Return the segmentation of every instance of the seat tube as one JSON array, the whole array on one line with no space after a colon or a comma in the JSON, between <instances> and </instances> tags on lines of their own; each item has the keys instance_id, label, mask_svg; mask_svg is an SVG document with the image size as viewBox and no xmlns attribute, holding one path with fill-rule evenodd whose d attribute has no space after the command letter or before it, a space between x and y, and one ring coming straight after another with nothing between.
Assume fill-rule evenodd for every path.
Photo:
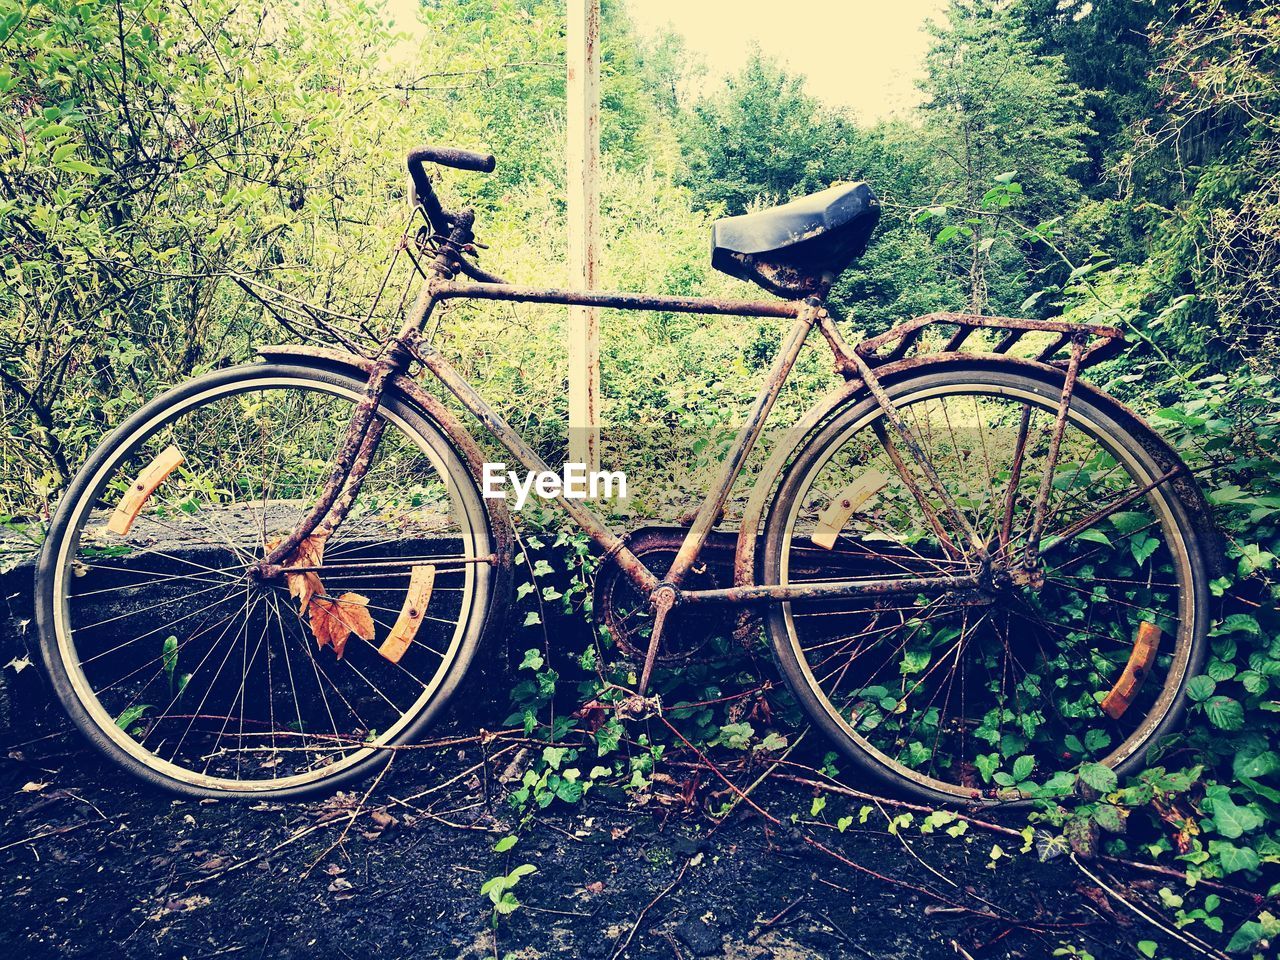
<instances>
[{"instance_id":1,"label":"seat tube","mask_svg":"<svg viewBox=\"0 0 1280 960\"><path fill-rule=\"evenodd\" d=\"M719 475L700 508L664 580L669 583L678 586L696 560L710 532L717 522L734 483L761 433L774 404L814 324L823 312L822 298L810 297L800 305L792 328L783 342L773 365L721 468Z\"/></svg>"}]
</instances>

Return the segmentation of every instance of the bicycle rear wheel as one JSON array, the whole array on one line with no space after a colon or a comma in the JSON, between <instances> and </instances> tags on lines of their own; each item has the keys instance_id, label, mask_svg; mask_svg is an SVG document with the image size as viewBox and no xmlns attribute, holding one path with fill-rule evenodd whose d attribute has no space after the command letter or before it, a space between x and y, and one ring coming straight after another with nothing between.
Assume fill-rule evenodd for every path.
<instances>
[{"instance_id":1,"label":"bicycle rear wheel","mask_svg":"<svg viewBox=\"0 0 1280 960\"><path fill-rule=\"evenodd\" d=\"M816 723L865 771L928 801L1020 801L1060 771L1093 761L1125 773L1141 763L1150 747L1179 720L1186 682L1203 660L1208 580L1203 547L1191 533L1190 509L1150 454L1153 440L1096 393L1080 391L1073 402L1045 513L1041 572L1030 577L1022 570L1062 385L1062 374L1028 372L1011 364L923 373L888 386L889 394L993 560L985 569L873 399L843 409L799 454L782 485L766 526L763 582L783 584L853 578L897 580L982 574L984 585L977 589L782 604L771 608L767 621L770 642L790 688Z\"/></svg>"},{"instance_id":2,"label":"bicycle rear wheel","mask_svg":"<svg viewBox=\"0 0 1280 960\"><path fill-rule=\"evenodd\" d=\"M216 372L174 389L142 408L100 446L72 483L53 521L41 560L37 592L42 651L56 690L72 719L106 755L151 783L192 795L296 795L368 774L437 715L465 673L483 633L492 587L492 538L476 485L448 442L418 410L392 396L377 411L385 427L374 459L345 522L324 541L314 537L289 563L311 570L264 581L251 575L255 564L308 512L329 476L330 464L363 391L363 383L340 374L289 365L266 364Z\"/></svg>"}]
</instances>

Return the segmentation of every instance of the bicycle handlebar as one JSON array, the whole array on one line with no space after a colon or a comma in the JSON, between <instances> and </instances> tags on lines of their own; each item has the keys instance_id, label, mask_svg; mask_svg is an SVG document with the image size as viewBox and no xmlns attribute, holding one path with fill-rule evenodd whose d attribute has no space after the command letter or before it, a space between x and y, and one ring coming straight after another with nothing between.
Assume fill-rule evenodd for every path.
<instances>
[{"instance_id":1,"label":"bicycle handlebar","mask_svg":"<svg viewBox=\"0 0 1280 960\"><path fill-rule=\"evenodd\" d=\"M496 165L495 156L457 148L426 145L412 150L408 156L408 164L431 162L459 169L481 172L492 172Z\"/></svg>"},{"instance_id":2,"label":"bicycle handlebar","mask_svg":"<svg viewBox=\"0 0 1280 960\"><path fill-rule=\"evenodd\" d=\"M426 145L410 151L407 158L407 164L419 201L423 206L435 230L447 230L449 219L433 190L424 164L430 162L458 169L480 172L492 172L497 164L493 155L449 147Z\"/></svg>"}]
</instances>

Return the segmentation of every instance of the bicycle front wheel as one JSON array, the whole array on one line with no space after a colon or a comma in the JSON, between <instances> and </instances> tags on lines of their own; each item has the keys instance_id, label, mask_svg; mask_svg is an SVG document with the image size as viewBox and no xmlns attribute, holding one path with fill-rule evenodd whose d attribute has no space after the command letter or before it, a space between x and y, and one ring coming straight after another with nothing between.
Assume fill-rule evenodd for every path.
<instances>
[{"instance_id":1,"label":"bicycle front wheel","mask_svg":"<svg viewBox=\"0 0 1280 960\"><path fill-rule=\"evenodd\" d=\"M493 540L475 483L446 439L416 408L390 396L376 413L384 428L377 451L345 522L326 539L313 538L289 563L308 570L263 581L252 568L315 504L364 388L362 382L340 374L291 365L265 364L216 372L174 389L142 408L101 445L70 486L54 519L39 565L38 606L43 655L58 695L75 723L112 759L154 784L192 795L295 795L368 774L436 715L460 681L482 636L493 584Z\"/></svg>"},{"instance_id":2,"label":"bicycle front wheel","mask_svg":"<svg viewBox=\"0 0 1280 960\"><path fill-rule=\"evenodd\" d=\"M1154 437L1098 394L1081 389L1073 400L1044 509L1038 563L1028 561L1035 516L1062 388L1062 374L1032 372L1008 366L966 366L916 375L888 386L890 396L976 538L965 532L873 399L845 408L799 453L778 494L766 528L763 582L783 584L846 579L898 581L885 596L785 603L770 609L767 626L775 657L800 704L863 770L928 801L1020 801L1058 774L1089 762L1131 771L1179 718L1186 681L1201 664L1207 621L1207 568L1179 487L1151 455ZM971 589L911 591L910 581L962 577L980 581Z\"/></svg>"}]
</instances>

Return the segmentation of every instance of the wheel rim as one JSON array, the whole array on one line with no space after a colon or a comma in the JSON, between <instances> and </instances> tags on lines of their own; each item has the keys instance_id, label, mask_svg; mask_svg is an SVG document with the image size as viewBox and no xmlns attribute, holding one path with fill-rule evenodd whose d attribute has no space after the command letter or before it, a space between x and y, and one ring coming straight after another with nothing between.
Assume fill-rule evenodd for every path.
<instances>
[{"instance_id":1,"label":"wheel rim","mask_svg":"<svg viewBox=\"0 0 1280 960\"><path fill-rule=\"evenodd\" d=\"M241 792L297 788L336 776L398 741L456 679L454 668L474 632L488 572L475 563L441 562L479 557L489 544L482 519L469 510L449 472L453 461L443 443L386 406L378 411L387 426L376 457L347 521L323 546L322 596L304 614L296 576L254 584L246 571L310 509L360 391L310 378L271 375L213 385L157 412L137 427L95 473L72 508L55 560L53 606L57 651L76 698L91 722L132 759L175 781L204 789ZM181 459L144 500L126 535L105 530L127 509L126 490L164 472L166 452L177 448ZM379 654L377 647L410 611L416 627L399 662Z\"/></svg>"},{"instance_id":2,"label":"wheel rim","mask_svg":"<svg viewBox=\"0 0 1280 960\"><path fill-rule=\"evenodd\" d=\"M996 591L996 602L914 597L886 601L783 605L777 614L800 682L810 689L834 732L889 773L927 789L962 798L1021 799L1029 782L1042 783L1055 771L1091 761L1116 766L1143 747L1172 707L1185 677L1194 631L1194 599L1188 550L1164 493L1157 487L1116 514L1124 531L1104 521L1057 545L1052 538L1114 499L1157 479L1135 453L1074 405L1046 517L1045 582L1037 586L1009 584ZM890 446L895 438L878 409L868 407L832 434L800 480L786 516L779 560L780 583L798 583L825 575L887 577L971 573L975 564L948 552L873 429L884 425ZM1047 440L1058 398L1023 387L943 384L902 390L895 399L951 492L997 556L996 569L1024 551L1031 501L1039 484L1035 437ZM1143 621L1160 627L1156 654L1117 720L1104 714L1098 700L1117 710L1120 701L1104 699L1124 678ZM842 495L856 499L873 486L879 490L848 518L830 552L814 543L823 508ZM1032 410L1007 542L1001 533L1023 408ZM965 405L972 404L969 422L990 426L997 406L1013 440L1001 446L989 430L963 429ZM946 534L945 511L936 497L929 497ZM878 469L887 477L883 485L866 475ZM994 652L1005 677L991 673ZM1103 604L1111 606L1111 619L1098 619ZM1007 454L1004 470L997 463L1001 449ZM921 489L928 481L912 471Z\"/></svg>"}]
</instances>

